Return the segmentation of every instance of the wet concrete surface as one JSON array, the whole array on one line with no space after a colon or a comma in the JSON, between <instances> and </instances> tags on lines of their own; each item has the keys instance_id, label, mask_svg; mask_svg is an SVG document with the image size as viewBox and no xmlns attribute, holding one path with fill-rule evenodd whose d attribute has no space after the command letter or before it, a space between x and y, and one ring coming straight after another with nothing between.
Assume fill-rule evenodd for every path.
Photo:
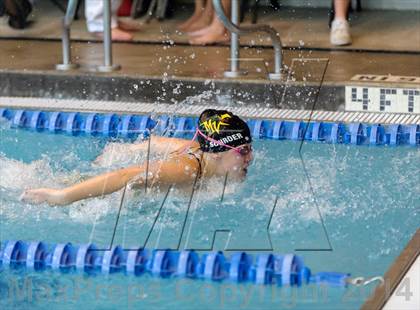
<instances>
[{"instance_id":1,"label":"wet concrete surface","mask_svg":"<svg viewBox=\"0 0 420 310\"><path fill-rule=\"evenodd\" d=\"M176 78L199 80L206 79L224 79L223 72L229 68L230 53L228 47L212 46L200 47L154 44L142 44L114 43L113 47L114 63L122 65L122 69L109 74L102 74L96 71L96 67L103 64L103 45L99 43L73 43L72 48L73 62L80 64L80 69L66 72L65 75L84 75L88 74L137 77ZM295 80L299 82L318 83L322 77L324 65L319 63L329 63L324 77L324 84L331 84L342 85L356 74L366 74L415 76L419 74L420 58L418 54L384 53L337 51L317 51L293 49L284 49L284 64L294 72L290 75L285 74L284 79ZM57 74L64 74L55 70L55 65L62 62L62 51L60 42L16 40L0 40L0 70L39 71ZM244 59L241 63L241 69L247 70L248 74L235 80L251 80L255 83L267 83L267 72L273 72L273 50L269 48L242 48L240 58Z\"/></svg>"},{"instance_id":2,"label":"wet concrete surface","mask_svg":"<svg viewBox=\"0 0 420 310\"><path fill-rule=\"evenodd\" d=\"M240 57L245 59L240 66L249 73L239 78L229 79L224 78L223 73L229 66L229 48L220 46L200 47L154 44L140 44L118 43L113 44L114 63L121 64L121 70L110 73L98 73L95 66L103 64L103 46L98 43L76 43L72 45L73 60L81 65L80 69L66 72L55 70L55 64L61 62L61 44L57 42L26 40L0 40L0 77L1 81L0 96L25 96L113 100L174 103L187 100L195 101L195 97L213 102L235 101L240 104L283 108L310 109L315 105L316 109L341 110L344 99L344 87L355 74L373 74L413 76L419 75L420 57L408 54L337 51L317 51L289 49L284 51L284 59L285 71L280 82L267 79L267 72L271 72L273 67L273 50L268 48L242 48Z\"/></svg>"}]
</instances>

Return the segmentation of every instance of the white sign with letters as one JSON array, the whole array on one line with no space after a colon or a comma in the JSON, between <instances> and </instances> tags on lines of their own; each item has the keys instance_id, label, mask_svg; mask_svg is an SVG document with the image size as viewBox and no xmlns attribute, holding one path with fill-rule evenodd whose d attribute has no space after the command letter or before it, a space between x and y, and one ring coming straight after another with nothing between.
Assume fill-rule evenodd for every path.
<instances>
[{"instance_id":1,"label":"white sign with letters","mask_svg":"<svg viewBox=\"0 0 420 310\"><path fill-rule=\"evenodd\" d=\"M363 74L359 74L354 76L350 79L353 81L363 82L392 83L418 84L420 84L420 77L416 76L407 76L385 75Z\"/></svg>"},{"instance_id":2,"label":"white sign with letters","mask_svg":"<svg viewBox=\"0 0 420 310\"><path fill-rule=\"evenodd\" d=\"M346 86L345 91L345 111L362 111L377 112L400 113L420 113L420 88L403 88L381 87Z\"/></svg>"}]
</instances>

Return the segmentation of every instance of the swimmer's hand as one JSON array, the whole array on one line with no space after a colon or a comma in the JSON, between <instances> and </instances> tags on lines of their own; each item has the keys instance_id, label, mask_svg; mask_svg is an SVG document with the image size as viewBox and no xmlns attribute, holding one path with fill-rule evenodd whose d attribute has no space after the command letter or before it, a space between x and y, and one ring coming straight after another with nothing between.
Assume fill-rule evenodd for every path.
<instances>
[{"instance_id":1,"label":"swimmer's hand","mask_svg":"<svg viewBox=\"0 0 420 310\"><path fill-rule=\"evenodd\" d=\"M39 189L27 190L20 195L20 200L32 204L40 204L45 202L49 204L50 206L55 205L62 205L66 204L64 197L61 190L52 189L46 188L41 188Z\"/></svg>"},{"instance_id":2,"label":"swimmer's hand","mask_svg":"<svg viewBox=\"0 0 420 310\"><path fill-rule=\"evenodd\" d=\"M134 178L127 183L127 188L130 190L137 190L145 187L145 182L144 177L143 177L138 176Z\"/></svg>"}]
</instances>

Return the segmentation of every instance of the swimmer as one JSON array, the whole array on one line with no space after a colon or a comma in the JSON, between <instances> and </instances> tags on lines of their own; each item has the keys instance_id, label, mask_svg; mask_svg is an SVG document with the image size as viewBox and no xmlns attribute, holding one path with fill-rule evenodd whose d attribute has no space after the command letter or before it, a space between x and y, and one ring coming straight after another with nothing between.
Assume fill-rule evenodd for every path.
<instances>
[{"instance_id":1,"label":"swimmer","mask_svg":"<svg viewBox=\"0 0 420 310\"><path fill-rule=\"evenodd\" d=\"M150 162L147 168L146 164L127 167L103 174L66 188L60 189L44 188L28 190L21 195L21 200L34 204L47 203L51 205L67 205L80 200L110 194L123 188L127 185L132 189L137 189L147 186L167 186L177 185L192 188L200 178L207 179L211 177L224 177L228 175L231 179L241 181L246 177L248 167L253 159L250 130L246 122L230 112L223 110L207 109L200 115L197 128L194 137L191 141L179 139L160 137L156 139L162 147L167 145L171 148L169 156L165 159ZM138 149L144 148L144 144L138 144ZM146 179L146 171L148 171L148 176Z\"/></svg>"}]
</instances>

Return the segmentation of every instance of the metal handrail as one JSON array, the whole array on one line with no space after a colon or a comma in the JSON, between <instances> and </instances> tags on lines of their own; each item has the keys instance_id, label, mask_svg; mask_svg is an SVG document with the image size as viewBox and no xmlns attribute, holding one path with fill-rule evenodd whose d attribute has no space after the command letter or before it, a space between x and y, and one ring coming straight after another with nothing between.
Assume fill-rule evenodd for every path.
<instances>
[{"instance_id":1,"label":"metal handrail","mask_svg":"<svg viewBox=\"0 0 420 310\"><path fill-rule=\"evenodd\" d=\"M112 59L112 46L111 23L111 7L110 0L103 0L103 22L104 30L103 34L104 54L104 64L97 67L97 70L101 72L110 72L121 69L120 65L113 64Z\"/></svg>"},{"instance_id":2,"label":"metal handrail","mask_svg":"<svg viewBox=\"0 0 420 310\"><path fill-rule=\"evenodd\" d=\"M63 18L62 23L63 29L62 38L63 60L63 64L57 64L56 67L57 70L70 70L79 67L79 65L71 62L70 34L70 27L74 19L78 2L77 0L69 0L65 16Z\"/></svg>"},{"instance_id":3,"label":"metal handrail","mask_svg":"<svg viewBox=\"0 0 420 310\"><path fill-rule=\"evenodd\" d=\"M218 17L222 22L229 32L241 35L253 32L265 32L269 34L271 38L273 44L274 52L274 73L270 73L269 76L272 79L281 79L282 57L282 45L280 36L278 32L272 27L268 25L237 26L230 21L225 14L220 0L212 0L215 11ZM238 0L232 0L232 10L239 8L237 6ZM236 61L232 57L231 61ZM239 52L235 51L236 55Z\"/></svg>"},{"instance_id":4,"label":"metal handrail","mask_svg":"<svg viewBox=\"0 0 420 310\"><path fill-rule=\"evenodd\" d=\"M63 51L63 63L56 65L56 70L71 70L79 67L79 65L71 62L70 33L70 28L75 16L78 4L78 0L69 0L65 16L64 16L62 24L63 26L62 43ZM103 17L104 31L103 35L104 49L104 64L97 67L97 70L103 72L109 72L120 69L120 65L113 65L112 60L112 49L111 26L111 9L110 0L103 0Z\"/></svg>"}]
</instances>

